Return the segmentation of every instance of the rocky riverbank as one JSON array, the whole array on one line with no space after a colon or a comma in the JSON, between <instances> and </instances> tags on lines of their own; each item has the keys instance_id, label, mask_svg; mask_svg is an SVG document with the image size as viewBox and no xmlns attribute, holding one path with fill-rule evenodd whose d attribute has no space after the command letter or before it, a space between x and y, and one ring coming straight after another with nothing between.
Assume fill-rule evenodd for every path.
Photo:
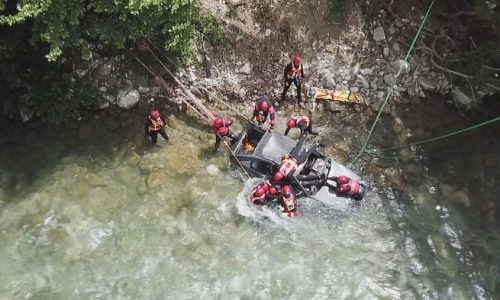
<instances>
[{"instance_id":1,"label":"rocky riverbank","mask_svg":"<svg viewBox=\"0 0 500 300\"><path fill-rule=\"evenodd\" d=\"M370 15L360 6L353 6L349 15L342 24L334 22L328 14L330 2L326 1L303 3L292 1L281 2L269 0L249 2L231 1L203 1L204 8L222 20L222 27L227 39L226 45L215 48L206 43L209 69L211 77L207 78L206 70L203 66L204 56L199 52L191 64L177 71L195 95L213 104L215 96L227 100L240 110L250 110L250 102L260 93L267 93L274 99L279 99L282 87L282 69L296 53L303 56L306 75L306 85L359 93L363 96L364 104L355 109L370 114L378 110L400 67L402 72L385 112L395 112L396 106L403 102L410 103L436 94L451 95L448 101L464 111L478 105L481 97L493 91L476 91L473 98L470 94L470 89L454 86L447 75L436 71L429 61L430 55L422 45L417 45L407 63L403 60L411 42L423 18L424 11L411 7L406 14L396 17L383 9ZM109 57L96 55L90 65L76 71L77 76L90 76L101 97L100 108L105 109L114 106L124 109L132 108L141 103L145 104L153 100L160 102L167 100L176 110L184 108L178 98L184 94L173 85L170 93L166 93L153 83L153 78L128 56L122 55ZM328 103L325 108L330 111L349 110L349 106ZM434 34L434 30L425 27L421 38ZM298 17L301 22L293 22Z\"/></svg>"}]
</instances>

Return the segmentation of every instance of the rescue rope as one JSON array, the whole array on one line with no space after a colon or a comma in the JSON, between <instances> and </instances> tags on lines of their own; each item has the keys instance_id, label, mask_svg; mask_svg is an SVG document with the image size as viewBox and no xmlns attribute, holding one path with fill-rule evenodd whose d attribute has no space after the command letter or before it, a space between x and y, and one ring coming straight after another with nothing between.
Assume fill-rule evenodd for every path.
<instances>
[{"instance_id":1,"label":"rescue rope","mask_svg":"<svg viewBox=\"0 0 500 300\"><path fill-rule=\"evenodd\" d=\"M187 88L163 63L152 51L148 46L147 49L163 67L169 74L181 87L186 95L192 99L193 101L205 114L201 112L189 102L181 99L185 104L211 125L215 117L212 112L197 99ZM163 77L162 77L157 74L150 68L140 60L137 56L133 55L134 58L148 71L155 77L155 79L161 80L161 85L159 84L163 89L167 89L166 88ZM230 153L234 158L245 175L249 178L252 178L245 169L239 160L234 152L224 139L223 143L227 148Z\"/></svg>"},{"instance_id":2,"label":"rescue rope","mask_svg":"<svg viewBox=\"0 0 500 300\"><path fill-rule=\"evenodd\" d=\"M209 123L211 123L207 116L198 111L198 110L187 101L186 101L182 99L180 100L184 103L195 112L204 120ZM142 62L137 56L133 55L134 59L135 59L148 71L156 78L158 78L158 80L160 80L164 81L164 79L160 76L157 74ZM163 88L164 89L166 89L163 83L159 86Z\"/></svg>"},{"instance_id":3,"label":"rescue rope","mask_svg":"<svg viewBox=\"0 0 500 300\"><path fill-rule=\"evenodd\" d=\"M223 104L232 111L250 123L254 123L253 122L241 113L235 109L229 104L221 99L215 94L208 90L206 90L212 98L219 102ZM180 69L178 65L162 51L153 43L148 39L146 39L149 45L150 45L166 59L167 59L169 63L170 63L178 69ZM186 80L191 81L185 78L183 78Z\"/></svg>"},{"instance_id":4,"label":"rescue rope","mask_svg":"<svg viewBox=\"0 0 500 300\"><path fill-rule=\"evenodd\" d=\"M492 119L463 129L458 130L442 135L432 138L426 139L421 141L398 146L384 148L370 149L364 151L369 154L374 154L379 151L383 151L396 150L410 147L418 145L424 144L443 139L460 134L491 124L495 122L500 121L500 116L499 116Z\"/></svg>"},{"instance_id":5,"label":"rescue rope","mask_svg":"<svg viewBox=\"0 0 500 300\"><path fill-rule=\"evenodd\" d=\"M372 134L389 99L392 94L400 75L402 74L403 66L407 66L409 58L414 48L429 15L434 3L434 0L432 0L417 32L403 61L405 63L401 63L398 71L389 89L383 102L380 106L375 120L371 127L367 137L364 143L356 157L347 165L350 167L357 162L364 153Z\"/></svg>"},{"instance_id":6,"label":"rescue rope","mask_svg":"<svg viewBox=\"0 0 500 300\"><path fill-rule=\"evenodd\" d=\"M184 93L206 114L208 118L212 121L216 118L215 117L211 111L198 99L194 96L188 88L176 77L174 73L169 70L165 65L155 54L148 45L147 49L150 53L161 65L183 90Z\"/></svg>"}]
</instances>

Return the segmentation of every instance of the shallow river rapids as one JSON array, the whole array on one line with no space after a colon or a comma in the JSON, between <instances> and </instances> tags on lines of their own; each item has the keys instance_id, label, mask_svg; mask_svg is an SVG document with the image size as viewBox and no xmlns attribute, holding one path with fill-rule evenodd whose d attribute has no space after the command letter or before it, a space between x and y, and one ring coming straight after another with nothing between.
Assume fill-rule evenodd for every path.
<instances>
[{"instance_id":1,"label":"shallow river rapids","mask_svg":"<svg viewBox=\"0 0 500 300\"><path fill-rule=\"evenodd\" d=\"M284 221L268 211L255 212L246 205L244 197L251 184L242 181L223 153L212 156L213 134L190 120L175 120L175 127L169 131L175 145L163 145L152 150L146 143L141 128L142 115L135 114L121 119L97 118L82 126L59 131L42 125L27 131L16 130L2 137L0 164L0 299L378 299L492 299L499 293L499 241L497 204L488 204L498 198L496 184L499 178L498 151L489 154L485 149L495 145L474 145L470 135L433 147L405 150L419 155L419 160L389 160L359 164L357 169L370 184L370 190L362 204L339 209L311 200L300 201L301 218ZM359 144L364 135L353 112L319 123L326 142L354 153L348 143ZM406 142L411 129L427 138L433 134L464 125L462 121L452 119L437 130L422 120L422 127L384 120L377 139L384 145ZM466 184L479 182L480 196ZM393 170L401 179L395 179L380 170ZM438 155L451 148L455 150L450 156ZM132 125L125 128L114 121Z\"/></svg>"}]
</instances>

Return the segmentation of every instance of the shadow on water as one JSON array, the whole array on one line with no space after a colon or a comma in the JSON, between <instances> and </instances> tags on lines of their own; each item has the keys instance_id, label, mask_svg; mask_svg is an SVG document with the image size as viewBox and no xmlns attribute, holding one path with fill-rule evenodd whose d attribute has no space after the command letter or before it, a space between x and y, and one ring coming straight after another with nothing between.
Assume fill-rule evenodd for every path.
<instances>
[{"instance_id":1,"label":"shadow on water","mask_svg":"<svg viewBox=\"0 0 500 300\"><path fill-rule=\"evenodd\" d=\"M170 145L162 144L163 140L159 135L158 142L158 148L151 147L149 138L144 135L144 124L147 108L116 112L103 112L92 117L85 121L74 121L58 126L53 125L34 120L26 124L20 123L0 128L1 133L0 144L0 186L8 196L1 200L10 202L23 198L37 180L48 174L57 170L64 161L70 158L75 159L79 167L91 168L128 155L134 153L142 157L145 152L153 152ZM190 116L182 116L185 122L197 130L207 129L197 119ZM206 148L198 159L205 159L213 157L213 148ZM169 135L177 135L175 125L168 129Z\"/></svg>"},{"instance_id":2,"label":"shadow on water","mask_svg":"<svg viewBox=\"0 0 500 300\"><path fill-rule=\"evenodd\" d=\"M385 210L388 215L394 228L403 233L402 238L412 237L412 248L418 247L418 251L407 251L407 253L418 253L418 260L423 262L424 270L418 271L418 267L414 266L413 274L419 274L423 271L444 275L445 280L433 282L435 290L446 291L450 286L456 290L458 286L468 286L467 297L481 298L483 296L500 294L500 283L498 266L500 262L496 253L500 245L500 208L497 199L500 192L500 186L494 184L500 180L499 140L500 122L468 132L430 143L389 152L388 156L398 156L394 159L374 159L369 162L369 169L381 172L393 190L381 198L394 200L395 202L384 201ZM459 115L456 110L437 97L398 109L394 116L384 116L373 138L375 147L391 147L421 141L471 126L492 119L500 114L499 106L489 107L487 113L473 115L466 119ZM442 292L439 297L448 297L452 295ZM450 280L456 284L450 285ZM408 248L406 241L404 247Z\"/></svg>"}]
</instances>

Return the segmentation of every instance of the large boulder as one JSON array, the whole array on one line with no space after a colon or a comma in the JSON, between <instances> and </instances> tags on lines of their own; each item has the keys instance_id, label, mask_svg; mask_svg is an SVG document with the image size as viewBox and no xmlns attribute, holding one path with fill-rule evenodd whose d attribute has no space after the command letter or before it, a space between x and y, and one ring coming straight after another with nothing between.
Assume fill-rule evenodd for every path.
<instances>
[{"instance_id":1,"label":"large boulder","mask_svg":"<svg viewBox=\"0 0 500 300\"><path fill-rule=\"evenodd\" d=\"M120 90L118 93L117 100L117 104L120 108L125 109L129 109L134 107L138 104L140 97L140 93L136 90L135 89L131 90L126 89L124 90Z\"/></svg>"}]
</instances>

